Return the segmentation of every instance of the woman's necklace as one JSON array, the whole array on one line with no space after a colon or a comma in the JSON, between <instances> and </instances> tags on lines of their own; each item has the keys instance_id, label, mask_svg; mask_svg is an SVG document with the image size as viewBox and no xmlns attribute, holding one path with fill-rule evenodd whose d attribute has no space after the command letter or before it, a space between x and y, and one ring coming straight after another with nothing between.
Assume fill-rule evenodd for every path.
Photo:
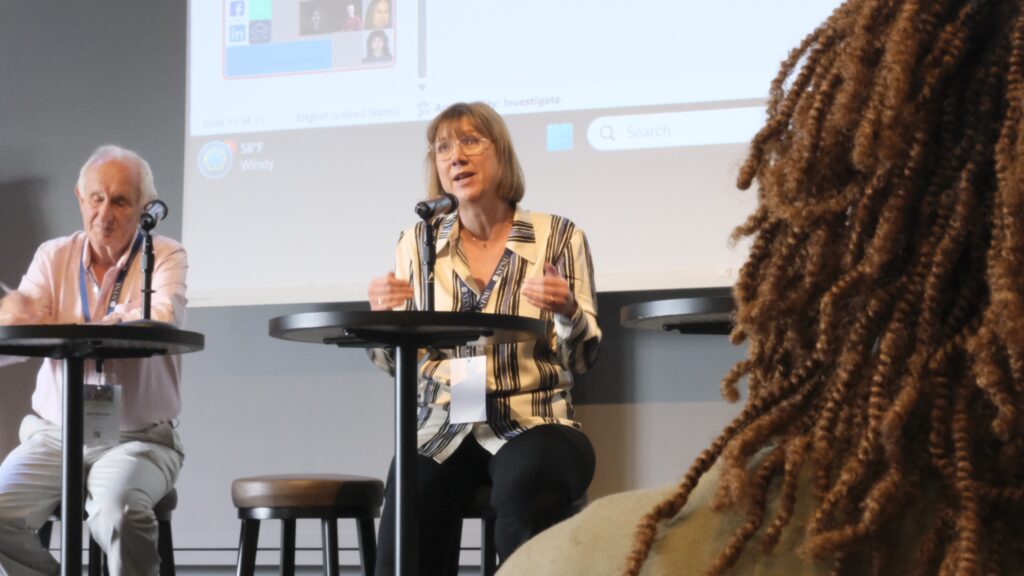
<instances>
[{"instance_id":1,"label":"woman's necklace","mask_svg":"<svg viewBox=\"0 0 1024 576\"><path fill-rule=\"evenodd\" d=\"M507 236L506 229L510 229L511 225L510 220L501 224L493 230L489 237L482 239L477 237L465 227L461 227L460 236L462 239L483 249L486 249L498 242L504 243L504 240Z\"/></svg>"}]
</instances>

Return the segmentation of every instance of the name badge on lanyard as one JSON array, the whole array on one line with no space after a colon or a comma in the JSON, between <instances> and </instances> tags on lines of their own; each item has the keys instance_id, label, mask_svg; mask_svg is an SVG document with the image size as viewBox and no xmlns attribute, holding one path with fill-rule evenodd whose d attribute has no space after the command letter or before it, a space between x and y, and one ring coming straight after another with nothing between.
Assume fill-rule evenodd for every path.
<instances>
[{"instance_id":1,"label":"name badge on lanyard","mask_svg":"<svg viewBox=\"0 0 1024 576\"><path fill-rule=\"evenodd\" d=\"M475 356L467 358L453 358L448 361L449 366L451 398L449 408L449 419L452 424L481 422L486 420L486 356Z\"/></svg>"},{"instance_id":2,"label":"name badge on lanyard","mask_svg":"<svg viewBox=\"0 0 1024 576\"><path fill-rule=\"evenodd\" d=\"M449 369L451 398L449 408L449 421L454 424L481 422L486 421L487 356L473 356L462 358L451 358L447 361ZM460 311L482 312L487 305L496 285L505 273L511 261L512 251L506 248L487 285L478 298L462 279L458 277L460 304Z\"/></svg>"},{"instance_id":3,"label":"name badge on lanyard","mask_svg":"<svg viewBox=\"0 0 1024 576\"><path fill-rule=\"evenodd\" d=\"M107 373L101 373L104 382L98 385L85 385L83 393L84 404L83 409L83 438L85 446L110 446L118 443L120 434L120 410L122 391L121 385L106 382ZM138 233L133 244L126 264L119 272L111 293L104 316L110 315L115 309L128 272L140 247L143 238L142 234ZM80 301L84 323L92 323L92 317L87 288L87 274L84 263L86 246L83 246L83 252L80 262Z\"/></svg>"},{"instance_id":4,"label":"name badge on lanyard","mask_svg":"<svg viewBox=\"0 0 1024 576\"><path fill-rule=\"evenodd\" d=\"M110 446L115 445L119 442L120 430L120 410L122 391L122 386L115 384L104 384L100 385L86 385L84 390L83 421L83 438L85 446Z\"/></svg>"}]
</instances>

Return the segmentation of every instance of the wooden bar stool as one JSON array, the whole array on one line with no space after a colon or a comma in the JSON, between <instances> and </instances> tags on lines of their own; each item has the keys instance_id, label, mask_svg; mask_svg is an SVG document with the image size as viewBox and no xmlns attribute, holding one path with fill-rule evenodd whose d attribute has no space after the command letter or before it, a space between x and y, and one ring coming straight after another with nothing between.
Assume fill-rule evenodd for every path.
<instances>
[{"instance_id":1,"label":"wooden bar stool","mask_svg":"<svg viewBox=\"0 0 1024 576\"><path fill-rule=\"evenodd\" d=\"M493 576L497 568L497 554L495 544L495 530L496 512L491 506L490 501L492 485L484 484L478 487L473 497L464 509L462 514L463 518L479 518L482 524L481 537L481 576ZM587 505L587 497L585 495L571 505L571 515L575 515Z\"/></svg>"},{"instance_id":2,"label":"wooden bar stool","mask_svg":"<svg viewBox=\"0 0 1024 576\"><path fill-rule=\"evenodd\" d=\"M172 513L176 508L178 499L176 489L172 488L153 508L158 524L158 551L160 558L160 565L159 572L160 576L175 576L176 572L175 566L171 524ZM89 556L88 560L90 576L108 575L106 554L102 552L98 544L90 535L89 542ZM53 521L60 521L61 510L59 505L52 516L39 531L39 537L44 548L49 548L51 538Z\"/></svg>"},{"instance_id":3,"label":"wooden bar stool","mask_svg":"<svg viewBox=\"0 0 1024 576\"><path fill-rule=\"evenodd\" d=\"M277 519L282 520L280 573L284 576L293 575L295 570L295 520L300 519L321 519L324 573L328 576L337 576L339 571L337 522L338 518L353 518L357 521L360 556L364 574L372 576L375 566L376 546L374 520L379 515L384 493L384 483L379 479L359 476L320 474L301 475L271 475L236 479L232 484L232 499L242 521L237 571L238 576L250 576L254 575L260 520Z\"/></svg>"}]
</instances>

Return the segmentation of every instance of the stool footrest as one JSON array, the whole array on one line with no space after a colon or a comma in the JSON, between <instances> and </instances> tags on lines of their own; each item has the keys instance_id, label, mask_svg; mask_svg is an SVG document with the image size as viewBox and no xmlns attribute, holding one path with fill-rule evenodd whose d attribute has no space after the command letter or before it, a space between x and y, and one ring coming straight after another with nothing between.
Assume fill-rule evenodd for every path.
<instances>
[{"instance_id":1,"label":"stool footrest","mask_svg":"<svg viewBox=\"0 0 1024 576\"><path fill-rule=\"evenodd\" d=\"M359 518L365 517L370 519L379 517L380 507L352 507L336 507L332 508L320 507L270 507L238 508L238 518L244 520L302 519Z\"/></svg>"}]
</instances>

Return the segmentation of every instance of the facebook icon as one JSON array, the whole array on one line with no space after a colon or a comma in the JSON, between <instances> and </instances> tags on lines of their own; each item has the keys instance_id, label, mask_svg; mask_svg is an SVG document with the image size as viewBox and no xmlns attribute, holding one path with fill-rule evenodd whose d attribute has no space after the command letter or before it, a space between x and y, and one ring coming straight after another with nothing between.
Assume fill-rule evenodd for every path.
<instances>
[{"instance_id":1,"label":"facebook icon","mask_svg":"<svg viewBox=\"0 0 1024 576\"><path fill-rule=\"evenodd\" d=\"M230 4L230 16L235 17L239 17L244 16L245 12L245 5L244 1L232 1Z\"/></svg>"}]
</instances>

